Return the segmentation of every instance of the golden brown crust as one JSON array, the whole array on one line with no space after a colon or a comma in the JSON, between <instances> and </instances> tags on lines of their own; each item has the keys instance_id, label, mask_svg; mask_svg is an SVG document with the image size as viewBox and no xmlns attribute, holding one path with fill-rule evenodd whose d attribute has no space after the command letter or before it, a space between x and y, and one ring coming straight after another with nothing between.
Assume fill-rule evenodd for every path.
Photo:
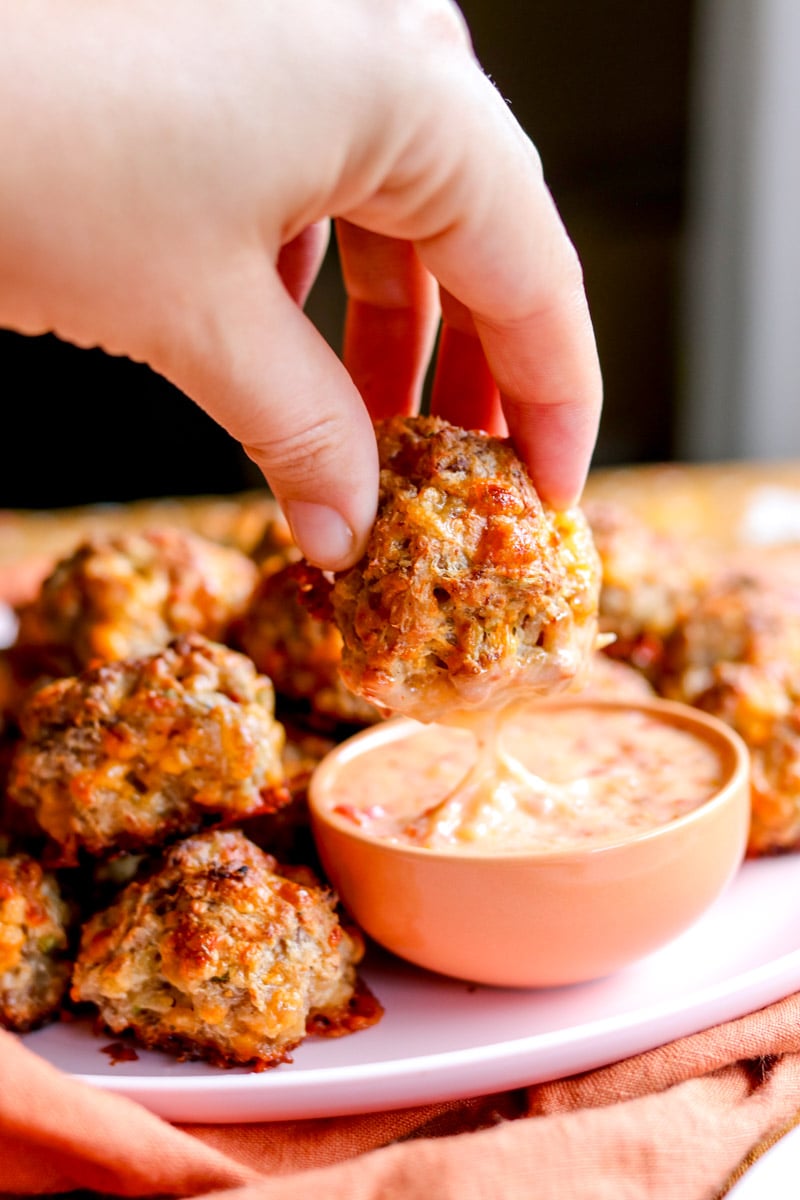
<instances>
[{"instance_id":1,"label":"golden brown crust","mask_svg":"<svg viewBox=\"0 0 800 1200\"><path fill-rule=\"evenodd\" d=\"M159 654L107 664L40 688L20 715L22 737L11 762L8 790L14 804L31 810L54 844L56 862L75 863L79 849L94 856L149 847L213 821L239 819L287 802L282 763L283 729L273 716L273 688L245 656L195 635L177 639Z\"/></svg>"},{"instance_id":2,"label":"golden brown crust","mask_svg":"<svg viewBox=\"0 0 800 1200\"><path fill-rule=\"evenodd\" d=\"M758 664L717 662L708 673L711 683L694 697L691 703L730 724L748 745L751 761L751 823L748 841L748 854L752 857L794 850L800 846L800 702L787 688L785 674L772 664Z\"/></svg>"},{"instance_id":3,"label":"golden brown crust","mask_svg":"<svg viewBox=\"0 0 800 1200\"><path fill-rule=\"evenodd\" d=\"M342 1033L369 1019L356 994L356 966L364 952L361 937L339 924L333 895L304 876L292 880L240 832L217 832L197 836L171 847L161 864L148 877L131 883L108 910L91 918L84 928L73 980L72 999L97 1005L103 1024L117 1034L130 1029L139 1042L187 1057L203 1058L218 1066L247 1065L259 1070L286 1061L308 1031ZM371 1020L380 1018L380 1005L375 1005Z\"/></svg>"},{"instance_id":4,"label":"golden brown crust","mask_svg":"<svg viewBox=\"0 0 800 1200\"><path fill-rule=\"evenodd\" d=\"M751 823L748 841L748 856L755 857L797 850L800 846L800 707L795 706L786 717L775 720L761 744L751 744Z\"/></svg>"},{"instance_id":5,"label":"golden brown crust","mask_svg":"<svg viewBox=\"0 0 800 1200\"><path fill-rule=\"evenodd\" d=\"M379 509L364 558L352 569L338 574L331 592L332 612L343 637L342 676L350 689L378 706L431 721L452 708L472 708L496 703L499 695L509 689L551 690L568 685L584 666L595 640L599 565L587 524L578 510L558 514L545 508L509 441L459 429L435 417L395 418L377 425L381 466Z\"/></svg>"},{"instance_id":6,"label":"golden brown crust","mask_svg":"<svg viewBox=\"0 0 800 1200\"><path fill-rule=\"evenodd\" d=\"M301 551L294 541L289 525L280 510L276 510L265 522L260 535L250 554L263 574L271 573L302 559Z\"/></svg>"},{"instance_id":7,"label":"golden brown crust","mask_svg":"<svg viewBox=\"0 0 800 1200\"><path fill-rule=\"evenodd\" d=\"M288 699L307 703L311 714L325 722L368 726L381 718L378 710L346 687L340 676L342 637L332 619L316 616L302 603L304 568L290 564L276 570L271 566L264 572L243 616L234 626L232 642L252 659L259 670L271 679L278 694Z\"/></svg>"},{"instance_id":8,"label":"golden brown crust","mask_svg":"<svg viewBox=\"0 0 800 1200\"><path fill-rule=\"evenodd\" d=\"M599 603L601 633L613 635L615 641L607 648L607 653L644 671L653 682L657 681L661 670L665 643L694 599L707 574L706 559L686 540L654 528L632 511L619 504L607 501L586 501L584 508L602 564L602 582Z\"/></svg>"},{"instance_id":9,"label":"golden brown crust","mask_svg":"<svg viewBox=\"0 0 800 1200\"><path fill-rule=\"evenodd\" d=\"M213 640L223 641L230 623L243 611L257 579L257 568L245 554L184 531L167 528L87 540L59 562L42 584L36 597L22 608L15 650L30 669L34 662L40 671L57 676L75 674L89 665L155 652L179 634L197 632Z\"/></svg>"},{"instance_id":10,"label":"golden brown crust","mask_svg":"<svg viewBox=\"0 0 800 1200\"><path fill-rule=\"evenodd\" d=\"M798 780L798 719L782 673L778 679L772 666L729 660L730 644L719 643L710 669L700 653L688 657L678 672L694 702L727 719L746 735L753 758L753 825L749 852L764 854L799 848L800 784ZM739 464L712 469L701 467L636 468L589 479L588 495L606 501L619 502L658 535L692 553L694 542L711 533L714 545L701 547L708 563L718 563L721 549L740 539L751 498L764 489L774 493L776 483L800 496L797 464L779 473L775 465ZM246 517L232 540L243 549L255 553L263 527L275 516L273 501L265 508L260 497L254 508L238 497L126 506L115 511L89 510L76 514L13 514L12 541L0 523L0 560L8 562L43 554L51 562L56 552L66 554L86 534L109 535L184 522L202 535L227 539L240 522L240 505ZM620 638L611 653L641 652L645 666L660 655L665 633L657 586L666 582L668 600L680 561L658 555L641 556L620 573L621 607L603 613L604 626L609 615L640 620L627 649ZM295 553L279 532L272 545L269 532L262 549L276 568ZM43 572L38 564L26 583L7 593L12 601L32 593L31 578L37 583ZM738 566L749 568L754 557L767 558L763 548L748 546ZM780 633L774 645L784 647L771 657L786 660L789 643ZM304 817L293 807L290 819L305 830ZM715 637L716 617L705 622L708 637ZM688 676L699 668L703 675L702 688ZM17 691L18 679L11 679L9 695ZM637 580L644 578L646 586L636 595ZM658 629L655 648L646 641ZM766 635L759 630L755 639L763 645ZM289 820L288 808L274 815ZM728 616L720 622L725 630L731 627ZM783 552L778 548L767 556L780 558ZM604 552L601 530L596 539ZM617 545L625 548L624 531ZM308 769L300 762L299 776Z\"/></svg>"},{"instance_id":11,"label":"golden brown crust","mask_svg":"<svg viewBox=\"0 0 800 1200\"><path fill-rule=\"evenodd\" d=\"M660 689L667 696L701 708L726 721L741 735L751 752L751 826L748 851L752 857L796 848L800 841L800 550L777 552L754 548L747 557L721 566L682 617L666 645Z\"/></svg>"},{"instance_id":12,"label":"golden brown crust","mask_svg":"<svg viewBox=\"0 0 800 1200\"><path fill-rule=\"evenodd\" d=\"M54 1018L68 987L71 969L68 953L69 907L62 898L55 877L26 853L0 860L0 1026L19 1032L30 1030Z\"/></svg>"},{"instance_id":13,"label":"golden brown crust","mask_svg":"<svg viewBox=\"0 0 800 1200\"><path fill-rule=\"evenodd\" d=\"M787 692L800 696L800 571L795 579L789 569L782 571L760 565L758 554L754 552L749 568L721 568L697 595L694 604L682 615L666 647L661 690L672 697L689 703L715 683L714 671L721 663L737 663L756 668L769 665L771 672L784 679Z\"/></svg>"}]
</instances>

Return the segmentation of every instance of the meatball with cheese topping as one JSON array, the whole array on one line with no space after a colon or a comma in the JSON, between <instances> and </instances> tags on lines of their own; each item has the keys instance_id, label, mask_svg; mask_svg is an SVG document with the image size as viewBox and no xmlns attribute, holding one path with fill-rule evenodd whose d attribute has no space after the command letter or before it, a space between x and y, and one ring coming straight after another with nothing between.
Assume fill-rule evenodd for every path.
<instances>
[{"instance_id":1,"label":"meatball with cheese topping","mask_svg":"<svg viewBox=\"0 0 800 1200\"><path fill-rule=\"evenodd\" d=\"M750 753L751 818L747 848L750 858L800 849L800 693L775 664L752 665L745 663L720 662L711 670L709 687L693 696L694 705L723 720L734 728L744 740Z\"/></svg>"},{"instance_id":2,"label":"meatball with cheese topping","mask_svg":"<svg viewBox=\"0 0 800 1200\"><path fill-rule=\"evenodd\" d=\"M751 823L748 851L752 857L800 847L800 551L779 553L753 546L749 551L746 566L743 558L721 569L700 593L667 642L660 690L668 697L695 705L729 723L747 743L751 758Z\"/></svg>"},{"instance_id":3,"label":"meatball with cheese topping","mask_svg":"<svg viewBox=\"0 0 800 1200\"><path fill-rule=\"evenodd\" d=\"M290 564L302 560L302 554L294 539L285 517L279 509L267 518L261 531L260 536L250 551L250 557L257 563L262 574L272 573Z\"/></svg>"},{"instance_id":4,"label":"meatball with cheese topping","mask_svg":"<svg viewBox=\"0 0 800 1200\"><path fill-rule=\"evenodd\" d=\"M751 819L747 851L750 858L797 850L800 846L800 704L795 704L785 716L776 718L771 722L766 735L762 733L758 741L751 739L749 747L751 756Z\"/></svg>"},{"instance_id":5,"label":"meatball with cheese topping","mask_svg":"<svg viewBox=\"0 0 800 1200\"><path fill-rule=\"evenodd\" d=\"M332 893L303 878L295 879L283 875L275 862L238 831L217 831L190 838L172 847L151 874L128 885L110 908L93 916L84 926L71 990L73 1000L97 1005L103 1023L115 1033L131 1031L140 1043L188 1058L203 1058L218 1066L249 1065L259 1070L290 1059L290 1052L310 1032L343 1034L374 1022L381 1014L380 1005L360 990L355 969L363 953L363 939L339 923Z\"/></svg>"},{"instance_id":6,"label":"meatball with cheese topping","mask_svg":"<svg viewBox=\"0 0 800 1200\"><path fill-rule=\"evenodd\" d=\"M602 564L602 582L599 604L601 633L614 636L607 652L610 656L627 662L643 672L657 685L663 661L665 644L683 615L692 605L707 572L707 557L694 547L662 530L655 529L631 510L610 502L588 501L584 508Z\"/></svg>"},{"instance_id":7,"label":"meatball with cheese topping","mask_svg":"<svg viewBox=\"0 0 800 1200\"><path fill-rule=\"evenodd\" d=\"M342 651L342 637L332 620L314 616L302 603L303 569L289 564L278 570L266 570L232 636L234 643L254 661L258 669L270 677L279 696L306 703L311 717L329 725L337 723L365 725L378 721L380 715L376 708L347 689L339 673Z\"/></svg>"},{"instance_id":8,"label":"meatball with cheese topping","mask_svg":"<svg viewBox=\"0 0 800 1200\"><path fill-rule=\"evenodd\" d=\"M568 687L585 671L595 645L600 568L588 524L578 509L558 513L544 506L510 441L458 428L436 417L393 418L376 425L381 464L378 514L362 561L336 576L329 596L333 615L343 637L341 675L349 688L377 706L433 721L451 710L485 708L521 692L544 693Z\"/></svg>"},{"instance_id":9,"label":"meatball with cheese topping","mask_svg":"<svg viewBox=\"0 0 800 1200\"><path fill-rule=\"evenodd\" d=\"M0 860L0 1026L19 1032L28 1031L54 1018L66 993L71 973L71 963L68 956L70 911L60 892L56 877L27 854L21 853Z\"/></svg>"},{"instance_id":10,"label":"meatball with cheese topping","mask_svg":"<svg viewBox=\"0 0 800 1200\"><path fill-rule=\"evenodd\" d=\"M721 663L735 663L747 665L756 671L769 666L769 676L783 678L786 691L800 693L800 576L770 557L760 564L758 552L754 548L750 567L721 568L698 593L695 602L684 614L667 643L661 689L669 697L691 703L703 692L716 683L716 672Z\"/></svg>"},{"instance_id":11,"label":"meatball with cheese topping","mask_svg":"<svg viewBox=\"0 0 800 1200\"><path fill-rule=\"evenodd\" d=\"M257 580L257 566L242 552L180 529L165 528L151 531L125 533L87 540L55 566L33 601L21 609L14 654L30 673L34 666L42 673L59 676L76 674L88 665L156 652L178 635L198 632L211 640L223 641L231 621L244 609Z\"/></svg>"},{"instance_id":12,"label":"meatball with cheese topping","mask_svg":"<svg viewBox=\"0 0 800 1200\"><path fill-rule=\"evenodd\" d=\"M31 811L53 844L52 861L73 864L81 849L94 856L154 846L213 822L232 821L278 806L288 800L281 757L285 733L274 717L274 694L270 681L243 655L193 634L176 640L156 655L123 660L86 670L81 676L53 681L37 691L20 715L22 738L12 757L7 789L14 804Z\"/></svg>"}]
</instances>

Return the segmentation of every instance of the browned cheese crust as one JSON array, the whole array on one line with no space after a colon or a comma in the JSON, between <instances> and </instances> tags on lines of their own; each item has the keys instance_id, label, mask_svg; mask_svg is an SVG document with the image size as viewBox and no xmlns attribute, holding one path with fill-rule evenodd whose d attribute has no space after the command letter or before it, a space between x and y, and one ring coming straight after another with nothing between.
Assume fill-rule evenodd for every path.
<instances>
[{"instance_id":1,"label":"browned cheese crust","mask_svg":"<svg viewBox=\"0 0 800 1200\"><path fill-rule=\"evenodd\" d=\"M800 849L800 698L794 688L787 692L785 676L771 665L752 666L738 663L718 663L713 671L714 683L695 697L694 704L731 725L742 737L749 749L751 762L751 821L748 844L750 858Z\"/></svg>"},{"instance_id":2,"label":"browned cheese crust","mask_svg":"<svg viewBox=\"0 0 800 1200\"><path fill-rule=\"evenodd\" d=\"M697 596L694 604L684 613L667 645L660 689L665 695L692 704L710 688L717 685L720 670L730 664L740 664L753 668L751 679L764 670L771 680L780 681L784 699L800 694L800 577L795 580L776 571L759 569L755 551L750 569L721 569Z\"/></svg>"},{"instance_id":3,"label":"browned cheese crust","mask_svg":"<svg viewBox=\"0 0 800 1200\"><path fill-rule=\"evenodd\" d=\"M268 569L263 575L241 620L236 624L233 636L236 645L254 661L258 669L271 679L278 694L291 700L308 702L311 714L327 722L368 725L380 718L378 710L346 687L339 674L342 652L342 637L332 620L315 616L302 603L302 572L289 565L277 570Z\"/></svg>"},{"instance_id":4,"label":"browned cheese crust","mask_svg":"<svg viewBox=\"0 0 800 1200\"><path fill-rule=\"evenodd\" d=\"M655 529L629 509L609 501L586 501L584 508L602 564L602 582L599 605L601 633L613 635L615 640L607 649L607 653L643 671L657 684L662 665L665 643L686 610L691 607L707 573L707 559L684 538L674 538L664 531Z\"/></svg>"},{"instance_id":5,"label":"browned cheese crust","mask_svg":"<svg viewBox=\"0 0 800 1200\"><path fill-rule=\"evenodd\" d=\"M364 951L360 935L341 927L331 893L301 878L297 882L277 872L277 864L237 831L216 831L191 838L170 848L163 862L149 877L131 882L111 908L92 917L84 927L73 979L72 999L97 1005L103 1023L116 1034L130 1030L142 1044L186 1057L206 1059L218 1066L248 1065L260 1070L287 1060L309 1030L341 1034L377 1020L382 1013L376 1001L368 1009L360 1000L355 969Z\"/></svg>"},{"instance_id":6,"label":"browned cheese crust","mask_svg":"<svg viewBox=\"0 0 800 1200\"><path fill-rule=\"evenodd\" d=\"M568 686L584 669L594 647L600 570L588 525L579 510L557 513L543 506L523 464L508 441L457 428L434 417L394 418L376 426L381 463L379 509L364 557L354 568L337 575L331 593L332 612L343 637L342 677L349 688L375 705L431 721L449 710L490 706L524 689L538 694Z\"/></svg>"},{"instance_id":7,"label":"browned cheese crust","mask_svg":"<svg viewBox=\"0 0 800 1200\"><path fill-rule=\"evenodd\" d=\"M45 1023L56 1015L69 983L71 964L67 957L69 908L61 896L56 878L26 853L0 860L0 1026L22 1033Z\"/></svg>"},{"instance_id":8,"label":"browned cheese crust","mask_svg":"<svg viewBox=\"0 0 800 1200\"><path fill-rule=\"evenodd\" d=\"M71 675L96 662L107 662L157 651L179 634L198 632L212 640L223 641L231 621L242 612L257 581L257 567L244 553L182 530L166 528L87 540L55 567L32 602L22 608L15 652L28 668L55 675Z\"/></svg>"},{"instance_id":9,"label":"browned cheese crust","mask_svg":"<svg viewBox=\"0 0 800 1200\"><path fill-rule=\"evenodd\" d=\"M265 521L260 536L250 552L250 556L258 565L262 574L271 573L301 560L302 554L295 542L285 517L280 510L276 510Z\"/></svg>"},{"instance_id":10,"label":"browned cheese crust","mask_svg":"<svg viewBox=\"0 0 800 1200\"><path fill-rule=\"evenodd\" d=\"M698 597L694 606L686 612L667 644L661 690L668 697L690 703L727 721L743 738L751 753L751 826L748 851L752 857L800 847L800 547L781 556L753 548L748 567L723 568Z\"/></svg>"},{"instance_id":11,"label":"browned cheese crust","mask_svg":"<svg viewBox=\"0 0 800 1200\"><path fill-rule=\"evenodd\" d=\"M318 864L318 858L310 824L308 801L308 786L313 773L322 760L337 744L337 740L283 719L286 738L282 756L287 788L291 797L291 801L272 812L262 813L236 824L257 845L280 860L284 866L288 863Z\"/></svg>"},{"instance_id":12,"label":"browned cheese crust","mask_svg":"<svg viewBox=\"0 0 800 1200\"><path fill-rule=\"evenodd\" d=\"M160 653L89 669L82 675L52 682L39 690L20 714L22 738L14 753L9 776L8 793L17 806L30 809L55 846L54 861L73 863L80 849L97 856L124 850L147 848L216 820L232 821L279 805L288 800L281 757L284 740L283 727L275 720L273 687L244 655L195 635L177 639Z\"/></svg>"}]
</instances>

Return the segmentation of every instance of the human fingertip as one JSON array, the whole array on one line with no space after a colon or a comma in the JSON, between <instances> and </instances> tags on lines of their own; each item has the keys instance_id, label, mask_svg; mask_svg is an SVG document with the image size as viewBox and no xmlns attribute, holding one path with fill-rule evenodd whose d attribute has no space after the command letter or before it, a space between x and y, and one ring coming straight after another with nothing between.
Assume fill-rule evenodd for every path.
<instances>
[{"instance_id":1,"label":"human fingertip","mask_svg":"<svg viewBox=\"0 0 800 1200\"><path fill-rule=\"evenodd\" d=\"M580 505L588 472L579 468L566 472L557 468L537 471L534 476L537 490L543 502L556 511L563 512Z\"/></svg>"},{"instance_id":2,"label":"human fingertip","mask_svg":"<svg viewBox=\"0 0 800 1200\"><path fill-rule=\"evenodd\" d=\"M329 506L312 502L293 500L284 504L283 510L295 542L307 560L313 565L325 570L341 570L353 565L359 556L361 548L359 539L341 514Z\"/></svg>"},{"instance_id":3,"label":"human fingertip","mask_svg":"<svg viewBox=\"0 0 800 1200\"><path fill-rule=\"evenodd\" d=\"M567 491L564 490L551 492L545 496L546 501L551 508L557 512L565 512L580 505L582 494L582 489L577 490L573 490Z\"/></svg>"}]
</instances>

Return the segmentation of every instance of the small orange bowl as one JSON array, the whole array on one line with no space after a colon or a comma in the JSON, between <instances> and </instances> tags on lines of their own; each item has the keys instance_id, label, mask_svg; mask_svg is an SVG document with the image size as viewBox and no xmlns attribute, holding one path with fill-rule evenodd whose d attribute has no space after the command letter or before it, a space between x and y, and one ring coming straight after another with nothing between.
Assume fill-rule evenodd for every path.
<instances>
[{"instance_id":1,"label":"small orange bowl","mask_svg":"<svg viewBox=\"0 0 800 1200\"><path fill-rule=\"evenodd\" d=\"M402 958L443 974L491 985L533 987L569 984L605 976L668 943L697 920L725 888L744 858L750 817L748 750L738 736L722 722L688 706L655 699L618 701L575 697L536 703L536 714L550 710L593 717L614 711L635 722L638 714L699 739L719 759L713 791L695 807L665 823L588 842L541 848L533 844L497 851L477 840L469 848L435 849L388 840L355 823L342 804L342 788L362 770L366 756L391 756L402 789L411 790L415 738L436 736L436 728L399 717L359 733L330 752L312 776L309 793L312 828L325 872L347 910L370 938ZM420 794L415 800L422 811L437 797ZM680 760L669 767L680 773Z\"/></svg>"}]
</instances>

